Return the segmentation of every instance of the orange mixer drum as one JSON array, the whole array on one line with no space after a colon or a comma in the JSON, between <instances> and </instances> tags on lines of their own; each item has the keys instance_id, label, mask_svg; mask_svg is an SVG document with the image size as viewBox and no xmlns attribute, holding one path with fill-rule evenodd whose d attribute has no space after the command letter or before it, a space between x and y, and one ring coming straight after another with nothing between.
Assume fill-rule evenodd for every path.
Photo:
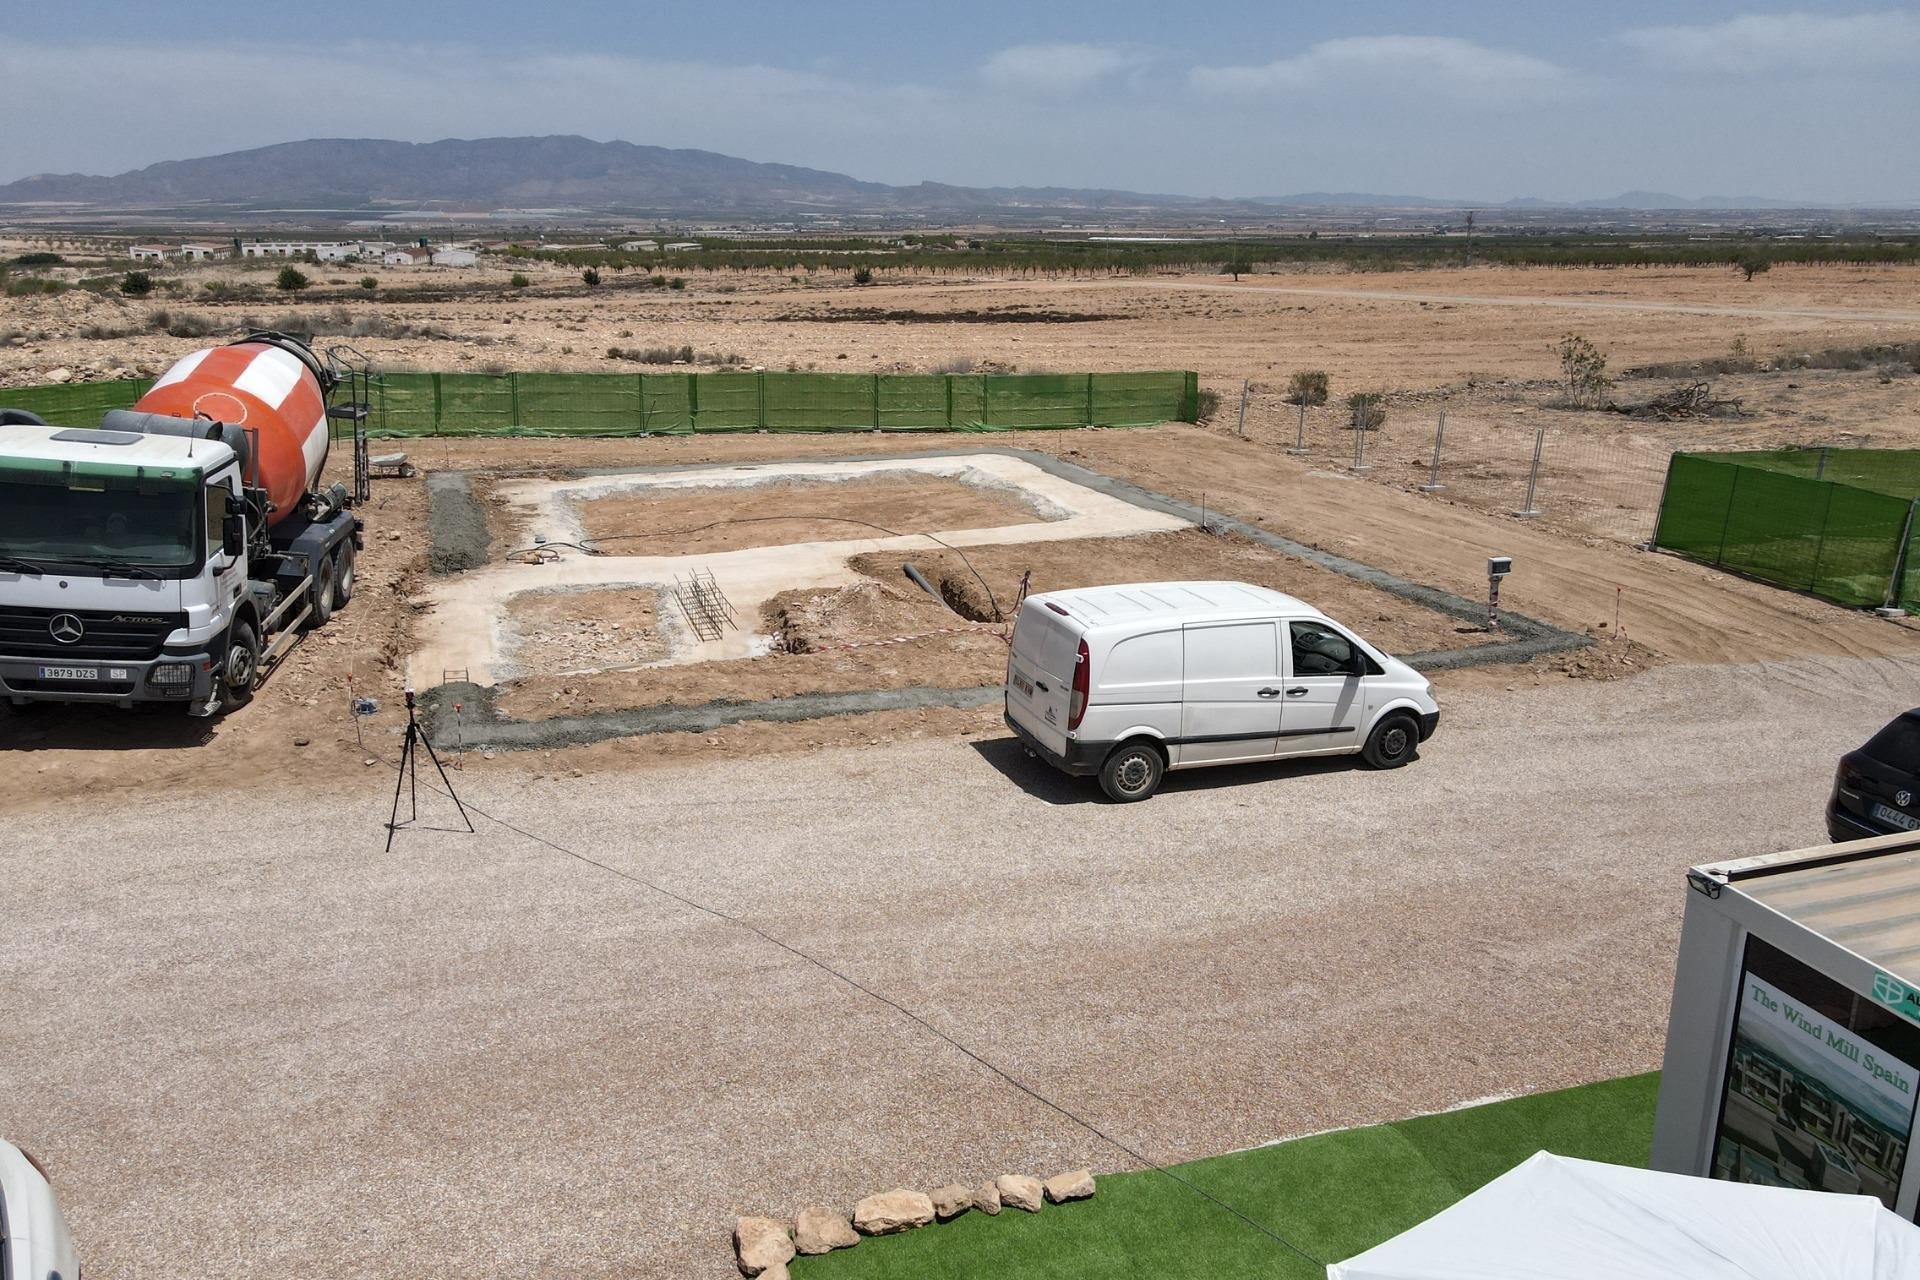
<instances>
[{"instance_id":1,"label":"orange mixer drum","mask_svg":"<svg viewBox=\"0 0 1920 1280\"><path fill-rule=\"evenodd\" d=\"M244 342L192 352L170 368L134 406L134 410L184 418L202 417L244 428L255 450L246 480L265 489L271 505L268 524L278 524L298 509L304 496L313 490L328 454L329 434L322 389L313 372L298 357L276 346L257 342Z\"/></svg>"}]
</instances>

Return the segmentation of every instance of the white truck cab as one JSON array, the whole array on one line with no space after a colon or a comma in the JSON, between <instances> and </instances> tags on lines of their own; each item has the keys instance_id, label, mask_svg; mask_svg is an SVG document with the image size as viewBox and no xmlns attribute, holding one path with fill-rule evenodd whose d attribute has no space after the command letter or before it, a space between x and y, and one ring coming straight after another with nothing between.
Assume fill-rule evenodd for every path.
<instances>
[{"instance_id":1,"label":"white truck cab","mask_svg":"<svg viewBox=\"0 0 1920 1280\"><path fill-rule=\"evenodd\" d=\"M80 1268L67 1225L55 1197L51 1184L41 1167L25 1152L0 1139L0 1276L7 1280L80 1280Z\"/></svg>"},{"instance_id":2,"label":"white truck cab","mask_svg":"<svg viewBox=\"0 0 1920 1280\"><path fill-rule=\"evenodd\" d=\"M1017 615L1005 683L1005 722L1031 751L1071 776L1098 776L1104 792L1118 802L1150 797L1168 769L1356 752L1377 769L1407 764L1437 727L1439 711L1427 679L1303 601L1270 589L1239 582L1202 581L1116 585L1029 596Z\"/></svg>"}]
</instances>

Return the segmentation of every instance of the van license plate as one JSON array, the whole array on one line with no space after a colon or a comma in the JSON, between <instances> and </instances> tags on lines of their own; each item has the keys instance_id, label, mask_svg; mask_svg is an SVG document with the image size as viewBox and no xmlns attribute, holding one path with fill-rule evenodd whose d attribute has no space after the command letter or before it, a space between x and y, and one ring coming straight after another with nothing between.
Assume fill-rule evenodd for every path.
<instances>
[{"instance_id":1,"label":"van license plate","mask_svg":"<svg viewBox=\"0 0 1920 1280\"><path fill-rule=\"evenodd\" d=\"M1031 700L1034 695L1034 686L1032 681L1016 672L1013 677L1013 684L1023 697Z\"/></svg>"},{"instance_id":2,"label":"van license plate","mask_svg":"<svg viewBox=\"0 0 1920 1280\"><path fill-rule=\"evenodd\" d=\"M39 678L45 680L94 681L99 680L99 669L91 667L59 666L40 666Z\"/></svg>"},{"instance_id":3,"label":"van license plate","mask_svg":"<svg viewBox=\"0 0 1920 1280\"><path fill-rule=\"evenodd\" d=\"M1920 819L1880 803L1875 803L1872 808L1872 816L1877 820L1890 826L1909 831L1920 830Z\"/></svg>"}]
</instances>

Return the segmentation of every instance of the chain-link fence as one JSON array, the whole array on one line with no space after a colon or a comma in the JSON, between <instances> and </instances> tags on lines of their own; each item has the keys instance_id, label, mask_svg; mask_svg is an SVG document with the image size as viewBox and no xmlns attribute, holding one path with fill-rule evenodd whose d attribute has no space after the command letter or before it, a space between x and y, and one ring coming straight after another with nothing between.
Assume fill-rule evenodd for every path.
<instances>
[{"instance_id":1,"label":"chain-link fence","mask_svg":"<svg viewBox=\"0 0 1920 1280\"><path fill-rule=\"evenodd\" d=\"M1644 546L1652 537L1668 460L1676 450L1711 444L1711 429L1697 424L1628 423L1598 431L1555 410L1488 397L1397 397L1387 404L1387 419L1376 428L1356 432L1353 412L1341 401L1309 407L1288 400L1281 389L1248 387L1244 419L1238 396L1228 395L1213 421L1302 457L1312 465L1404 489L1427 492L1491 512L1539 520L1577 534Z\"/></svg>"}]
</instances>

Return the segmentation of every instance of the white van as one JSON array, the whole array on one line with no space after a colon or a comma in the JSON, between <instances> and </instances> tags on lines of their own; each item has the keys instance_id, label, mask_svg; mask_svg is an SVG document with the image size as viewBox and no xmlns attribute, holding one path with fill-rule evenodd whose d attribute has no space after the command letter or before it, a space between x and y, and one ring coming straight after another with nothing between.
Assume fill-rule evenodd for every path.
<instances>
[{"instance_id":1,"label":"white van","mask_svg":"<svg viewBox=\"0 0 1920 1280\"><path fill-rule=\"evenodd\" d=\"M79 1280L80 1270L67 1226L44 1171L28 1153L0 1139L0 1278L11 1280Z\"/></svg>"},{"instance_id":2,"label":"white van","mask_svg":"<svg viewBox=\"0 0 1920 1280\"><path fill-rule=\"evenodd\" d=\"M1037 594L1026 599L1017 615L1005 685L1005 721L1029 749L1071 776L1097 775L1106 794L1116 801L1140 801L1155 792L1166 770L1304 756L1358 753L1376 769L1406 764L1437 727L1438 709L1428 680L1296 598L1262 587L1236 582L1171 582L1111 586Z\"/></svg>"}]
</instances>

